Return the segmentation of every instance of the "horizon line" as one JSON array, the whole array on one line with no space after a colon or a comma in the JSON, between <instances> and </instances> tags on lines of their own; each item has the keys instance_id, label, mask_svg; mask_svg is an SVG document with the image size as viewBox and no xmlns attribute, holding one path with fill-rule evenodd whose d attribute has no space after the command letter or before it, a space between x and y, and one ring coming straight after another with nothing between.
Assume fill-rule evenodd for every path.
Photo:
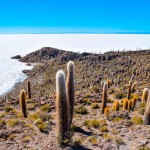
<instances>
[{"instance_id":1,"label":"horizon line","mask_svg":"<svg viewBox=\"0 0 150 150\"><path fill-rule=\"evenodd\" d=\"M150 34L150 32L0 32L0 35L13 34Z\"/></svg>"}]
</instances>

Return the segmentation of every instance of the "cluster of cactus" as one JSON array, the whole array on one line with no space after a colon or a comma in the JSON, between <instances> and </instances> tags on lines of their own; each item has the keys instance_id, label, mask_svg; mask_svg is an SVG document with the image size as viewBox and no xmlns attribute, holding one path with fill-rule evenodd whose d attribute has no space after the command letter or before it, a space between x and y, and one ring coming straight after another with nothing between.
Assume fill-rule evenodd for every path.
<instances>
[{"instance_id":1,"label":"cluster of cactus","mask_svg":"<svg viewBox=\"0 0 150 150\"><path fill-rule=\"evenodd\" d=\"M71 60L67 65L67 78L65 78L65 73L61 70L59 70L56 75L56 100L57 120L57 134L61 141L65 140L68 135L72 122L74 109L74 94L75 96L74 89L74 64ZM134 79L134 74L133 74L130 79L128 87L128 90L127 97L124 101L123 105L123 109L128 111L129 112L135 108L136 102L136 98L132 97L134 98L130 101L131 94L135 89L137 82L133 83ZM113 79L113 75L103 84L102 85L103 87L102 98L101 113L105 115L107 117L110 112L110 108L107 107L107 91L109 87L113 84L116 85L116 79ZM150 95L148 99L148 90L147 88L143 90L142 101L144 102L148 101L147 102L146 110L144 116L145 121L144 119L145 124L150 124L150 97ZM26 98L25 91L22 90L20 94L20 103L23 116L23 117L27 117L26 106ZM30 81L27 81L27 90L28 98L31 99L31 92ZM113 105L113 110L115 111L119 111L119 101L116 100ZM123 77L120 75L118 78L118 82L119 84L122 80L123 81ZM127 79L124 79L125 83ZM42 94L43 90L42 92L41 90L41 96Z\"/></svg>"},{"instance_id":2,"label":"cluster of cactus","mask_svg":"<svg viewBox=\"0 0 150 150\"><path fill-rule=\"evenodd\" d=\"M146 105L146 109L144 115L144 124L149 125L150 125L150 92L149 92Z\"/></svg>"},{"instance_id":3,"label":"cluster of cactus","mask_svg":"<svg viewBox=\"0 0 150 150\"><path fill-rule=\"evenodd\" d=\"M124 99L123 106L123 110L127 110L129 112L132 110L134 110L136 105L136 99L137 101L136 97L133 97L132 100Z\"/></svg>"},{"instance_id":4,"label":"cluster of cactus","mask_svg":"<svg viewBox=\"0 0 150 150\"><path fill-rule=\"evenodd\" d=\"M58 71L56 75L56 101L57 119L57 135L59 139L59 143L62 144L62 143L68 136L68 132L69 132L72 121L74 109L74 63L71 61L69 61L67 65L67 69L68 71L66 83L65 82L65 75L63 71L61 70Z\"/></svg>"},{"instance_id":5,"label":"cluster of cactus","mask_svg":"<svg viewBox=\"0 0 150 150\"><path fill-rule=\"evenodd\" d=\"M104 111L106 107L107 97L107 93L108 85L106 81L103 86L102 99L101 110L101 114L104 114Z\"/></svg>"}]
</instances>

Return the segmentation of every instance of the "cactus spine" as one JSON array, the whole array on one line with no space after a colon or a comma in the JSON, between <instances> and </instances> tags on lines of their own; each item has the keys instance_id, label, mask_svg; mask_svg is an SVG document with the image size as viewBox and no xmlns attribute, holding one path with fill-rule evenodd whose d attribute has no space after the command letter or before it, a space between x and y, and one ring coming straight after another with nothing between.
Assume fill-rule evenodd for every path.
<instances>
[{"instance_id":1,"label":"cactus spine","mask_svg":"<svg viewBox=\"0 0 150 150\"><path fill-rule=\"evenodd\" d=\"M66 88L67 98L68 104L68 108L69 112L68 119L69 126L71 125L73 117L74 107L74 63L71 61L69 61L67 65L68 75L67 73Z\"/></svg>"},{"instance_id":2,"label":"cactus spine","mask_svg":"<svg viewBox=\"0 0 150 150\"><path fill-rule=\"evenodd\" d=\"M31 90L30 81L28 79L27 83L27 87L28 99L31 99Z\"/></svg>"},{"instance_id":3,"label":"cactus spine","mask_svg":"<svg viewBox=\"0 0 150 150\"><path fill-rule=\"evenodd\" d=\"M123 108L123 110L127 110L128 108L128 100L126 99L124 99Z\"/></svg>"},{"instance_id":4,"label":"cactus spine","mask_svg":"<svg viewBox=\"0 0 150 150\"><path fill-rule=\"evenodd\" d=\"M131 89L132 83L133 82L129 81L128 90L127 95L127 99L130 99L131 93Z\"/></svg>"},{"instance_id":5,"label":"cactus spine","mask_svg":"<svg viewBox=\"0 0 150 150\"><path fill-rule=\"evenodd\" d=\"M21 90L20 95L20 104L23 117L27 118L25 117L27 117L26 104L26 95L24 90Z\"/></svg>"},{"instance_id":6,"label":"cactus spine","mask_svg":"<svg viewBox=\"0 0 150 150\"><path fill-rule=\"evenodd\" d=\"M144 88L142 95L142 102L147 102L148 95L149 91L148 88Z\"/></svg>"},{"instance_id":7,"label":"cactus spine","mask_svg":"<svg viewBox=\"0 0 150 150\"><path fill-rule=\"evenodd\" d=\"M150 91L149 93L146 105L146 109L144 115L144 124L149 125L150 125Z\"/></svg>"},{"instance_id":8,"label":"cactus spine","mask_svg":"<svg viewBox=\"0 0 150 150\"><path fill-rule=\"evenodd\" d=\"M59 70L56 75L56 103L57 119L57 131L58 141L61 145L62 144L64 140L67 136L68 128L68 110L67 101L66 90L65 79L65 75L63 71L61 70Z\"/></svg>"},{"instance_id":9,"label":"cactus spine","mask_svg":"<svg viewBox=\"0 0 150 150\"><path fill-rule=\"evenodd\" d=\"M119 102L117 101L115 101L114 111L119 111Z\"/></svg>"},{"instance_id":10,"label":"cactus spine","mask_svg":"<svg viewBox=\"0 0 150 150\"><path fill-rule=\"evenodd\" d=\"M103 114L106 107L107 96L107 92L108 86L106 81L103 86L102 99L101 113Z\"/></svg>"}]
</instances>

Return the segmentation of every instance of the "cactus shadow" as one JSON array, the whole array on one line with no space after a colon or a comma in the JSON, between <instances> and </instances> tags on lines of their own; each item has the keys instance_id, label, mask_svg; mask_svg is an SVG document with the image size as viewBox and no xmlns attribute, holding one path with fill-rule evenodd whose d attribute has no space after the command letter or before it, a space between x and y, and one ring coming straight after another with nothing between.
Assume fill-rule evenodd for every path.
<instances>
[{"instance_id":1,"label":"cactus shadow","mask_svg":"<svg viewBox=\"0 0 150 150\"><path fill-rule=\"evenodd\" d=\"M89 136L92 135L92 132L90 132L86 131L79 127L77 127L79 128L75 131L85 135Z\"/></svg>"}]
</instances>

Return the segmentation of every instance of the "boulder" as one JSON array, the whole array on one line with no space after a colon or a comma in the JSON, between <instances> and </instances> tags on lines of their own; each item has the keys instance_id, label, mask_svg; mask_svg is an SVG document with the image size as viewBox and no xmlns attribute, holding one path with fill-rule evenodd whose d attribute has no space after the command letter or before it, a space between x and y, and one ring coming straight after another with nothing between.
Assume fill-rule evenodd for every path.
<instances>
[{"instance_id":1,"label":"boulder","mask_svg":"<svg viewBox=\"0 0 150 150\"><path fill-rule=\"evenodd\" d=\"M16 55L16 56L11 57L11 59L20 59L22 57L20 55Z\"/></svg>"}]
</instances>

